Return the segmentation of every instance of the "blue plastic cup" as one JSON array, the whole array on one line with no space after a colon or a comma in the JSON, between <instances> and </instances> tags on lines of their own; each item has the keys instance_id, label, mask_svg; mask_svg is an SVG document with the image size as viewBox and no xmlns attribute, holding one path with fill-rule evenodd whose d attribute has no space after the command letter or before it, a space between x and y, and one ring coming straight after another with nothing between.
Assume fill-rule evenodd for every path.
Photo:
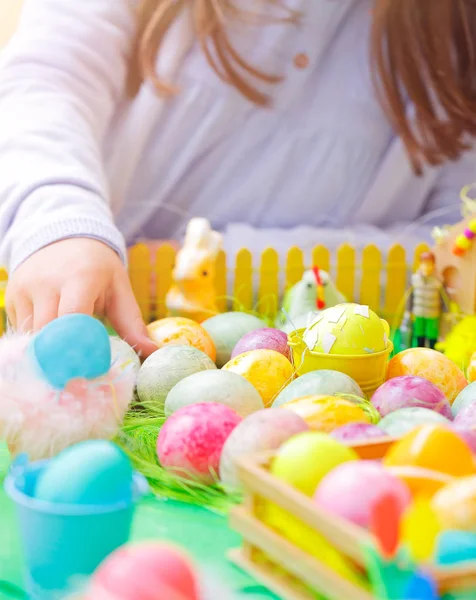
<instances>
[{"instance_id":1,"label":"blue plastic cup","mask_svg":"<svg viewBox=\"0 0 476 600\"><path fill-rule=\"evenodd\" d=\"M42 461L31 463L18 461L11 469L5 481L5 490L16 506L26 570L25 577L25 585L30 598L37 600L54 600L64 597L65 592L74 591L77 584L92 574L107 556L128 541L136 502L149 490L146 479L140 473L134 473L132 499L109 505L93 505L55 504L36 499L33 495L37 478L49 461Z\"/></svg>"}]
</instances>

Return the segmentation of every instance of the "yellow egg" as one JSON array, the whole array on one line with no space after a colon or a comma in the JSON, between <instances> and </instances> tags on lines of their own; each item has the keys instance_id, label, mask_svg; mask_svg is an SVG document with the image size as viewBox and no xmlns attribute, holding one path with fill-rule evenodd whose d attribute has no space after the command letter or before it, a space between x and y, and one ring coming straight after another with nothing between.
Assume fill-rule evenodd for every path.
<instances>
[{"instance_id":1,"label":"yellow egg","mask_svg":"<svg viewBox=\"0 0 476 600\"><path fill-rule=\"evenodd\" d=\"M261 350L253 350L237 356L226 364L223 369L234 372L242 376L246 379L257 389L261 396L265 407L270 406L274 399L283 388L293 380L294 376L294 370L290 361L280 353L272 350Z\"/></svg>"},{"instance_id":2,"label":"yellow egg","mask_svg":"<svg viewBox=\"0 0 476 600\"><path fill-rule=\"evenodd\" d=\"M432 506L444 529L451 530L476 531L476 476L461 478L456 480L439 491L434 497L432 502Z\"/></svg>"},{"instance_id":3,"label":"yellow egg","mask_svg":"<svg viewBox=\"0 0 476 600\"><path fill-rule=\"evenodd\" d=\"M212 339L205 329L201 325L190 319L179 317L168 317L149 324L147 328L150 338L156 343L159 348L172 345L185 345L192 346L205 353L215 362L216 358L216 350Z\"/></svg>"},{"instance_id":4,"label":"yellow egg","mask_svg":"<svg viewBox=\"0 0 476 600\"><path fill-rule=\"evenodd\" d=\"M316 395L310 395L287 402L280 407L292 411L302 417L312 430L320 431L328 433L341 426L350 423L376 423L379 419L378 413L369 402L362 399L351 400L334 396Z\"/></svg>"},{"instance_id":5,"label":"yellow egg","mask_svg":"<svg viewBox=\"0 0 476 600\"><path fill-rule=\"evenodd\" d=\"M367 306L349 303L336 306L323 311L303 334L303 338L307 346L314 352L341 355L353 355L372 354L382 352L388 348L389 325Z\"/></svg>"}]
</instances>

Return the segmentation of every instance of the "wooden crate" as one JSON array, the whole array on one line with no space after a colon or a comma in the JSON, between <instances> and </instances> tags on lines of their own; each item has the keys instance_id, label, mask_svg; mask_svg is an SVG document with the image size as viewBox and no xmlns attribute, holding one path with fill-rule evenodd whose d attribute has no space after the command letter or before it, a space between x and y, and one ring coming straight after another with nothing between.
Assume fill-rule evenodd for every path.
<instances>
[{"instance_id":1,"label":"wooden crate","mask_svg":"<svg viewBox=\"0 0 476 600\"><path fill-rule=\"evenodd\" d=\"M265 501L271 501L320 534L340 552L365 571L364 545L371 541L370 533L320 509L305 495L270 474L269 467L273 453L265 453L245 457L239 461L239 474L245 493L245 502L233 509L230 517L231 525L243 538L243 546L230 552L230 560L260 581L284 600L315 600L321 596L330 600L377 600L371 592L342 578L321 562L298 547L264 523L259 517L259 506ZM476 590L476 562L456 568L433 568L433 574L441 593L460 590ZM386 439L369 443L354 444L354 448L362 459L380 459L394 441Z\"/></svg>"}]
</instances>

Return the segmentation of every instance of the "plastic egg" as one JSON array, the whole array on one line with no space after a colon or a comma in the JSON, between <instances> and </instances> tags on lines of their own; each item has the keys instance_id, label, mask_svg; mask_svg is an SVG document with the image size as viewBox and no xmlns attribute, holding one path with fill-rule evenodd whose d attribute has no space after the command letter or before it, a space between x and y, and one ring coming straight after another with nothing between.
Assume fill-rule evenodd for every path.
<instances>
[{"instance_id":1,"label":"plastic egg","mask_svg":"<svg viewBox=\"0 0 476 600\"><path fill-rule=\"evenodd\" d=\"M70 504L105 505L130 501L132 496L133 471L129 459L117 445L107 441L91 440L70 447L48 462L38 477L34 493L37 499L53 503Z\"/></svg>"},{"instance_id":2,"label":"plastic egg","mask_svg":"<svg viewBox=\"0 0 476 600\"><path fill-rule=\"evenodd\" d=\"M476 402L467 406L458 413L454 420L455 426L469 429L470 428L474 428L476 425Z\"/></svg>"},{"instance_id":3,"label":"plastic egg","mask_svg":"<svg viewBox=\"0 0 476 600\"><path fill-rule=\"evenodd\" d=\"M159 349L146 359L141 368L137 380L137 392L140 402L150 409L162 413L167 395L178 382L195 373L206 370L216 370L216 366L208 356L196 348L189 346L170 346Z\"/></svg>"},{"instance_id":4,"label":"plastic egg","mask_svg":"<svg viewBox=\"0 0 476 600\"><path fill-rule=\"evenodd\" d=\"M116 336L110 336L111 352L111 364L119 364L123 368L132 368L136 376L139 372L141 367L141 362L139 357L132 347L124 340Z\"/></svg>"},{"instance_id":5,"label":"plastic egg","mask_svg":"<svg viewBox=\"0 0 476 600\"><path fill-rule=\"evenodd\" d=\"M476 402L476 381L467 386L459 393L454 402L452 406L452 411L454 418L460 412L468 406Z\"/></svg>"},{"instance_id":6,"label":"plastic egg","mask_svg":"<svg viewBox=\"0 0 476 600\"><path fill-rule=\"evenodd\" d=\"M265 407L269 406L277 395L294 377L294 371L291 362L281 354L272 350L253 350L240 355L236 357L226 364L222 369L239 374L249 381L257 389L261 396Z\"/></svg>"},{"instance_id":7,"label":"plastic egg","mask_svg":"<svg viewBox=\"0 0 476 600\"><path fill-rule=\"evenodd\" d=\"M441 522L444 529L449 530L455 530L472 531L476 530L476 476L464 477L456 480L443 488L433 497L432 506Z\"/></svg>"},{"instance_id":8,"label":"plastic egg","mask_svg":"<svg viewBox=\"0 0 476 600\"><path fill-rule=\"evenodd\" d=\"M319 507L332 514L365 528L369 527L374 508L381 498L391 495L396 499L402 515L410 502L411 496L406 486L377 462L371 461L360 461L356 463L343 463L326 475L319 485L314 495L314 501Z\"/></svg>"},{"instance_id":9,"label":"plastic egg","mask_svg":"<svg viewBox=\"0 0 476 600\"><path fill-rule=\"evenodd\" d=\"M388 436L376 425L367 423L348 423L333 430L330 435L335 439L345 443L357 442L375 439L382 439Z\"/></svg>"},{"instance_id":10,"label":"plastic egg","mask_svg":"<svg viewBox=\"0 0 476 600\"><path fill-rule=\"evenodd\" d=\"M172 345L188 345L194 347L208 355L213 362L216 358L216 349L213 340L205 329L199 324L191 319L180 317L169 317L152 322L147 328L149 335L159 348Z\"/></svg>"},{"instance_id":11,"label":"plastic egg","mask_svg":"<svg viewBox=\"0 0 476 600\"><path fill-rule=\"evenodd\" d=\"M387 323L381 319L367 306L349 303L329 308L321 312L303 334L303 338L307 346L313 351L328 354L350 355L371 354L386 350L388 343L389 328Z\"/></svg>"},{"instance_id":12,"label":"plastic egg","mask_svg":"<svg viewBox=\"0 0 476 600\"><path fill-rule=\"evenodd\" d=\"M352 378L345 374L337 371L329 370L319 370L307 373L299 377L293 381L283 390L279 394L273 403L273 407L278 407L293 400L307 396L314 395L322 395L326 396L339 395L351 395L364 398L364 394L358 385Z\"/></svg>"},{"instance_id":13,"label":"plastic egg","mask_svg":"<svg viewBox=\"0 0 476 600\"><path fill-rule=\"evenodd\" d=\"M451 407L448 400L440 389L430 382L420 377L412 376L401 376L389 380L379 387L373 395L371 401L381 415L383 417L390 413L402 408L418 407L432 410L441 414L450 420L452 417Z\"/></svg>"},{"instance_id":14,"label":"plastic egg","mask_svg":"<svg viewBox=\"0 0 476 600\"><path fill-rule=\"evenodd\" d=\"M273 350L282 354L289 360L291 360L291 353L290 348L288 345L288 335L278 329L268 328L262 328L250 332L243 336L235 347L232 353L231 358L252 350L263 349Z\"/></svg>"},{"instance_id":15,"label":"plastic egg","mask_svg":"<svg viewBox=\"0 0 476 600\"><path fill-rule=\"evenodd\" d=\"M358 454L352 449L323 433L315 432L304 432L291 438L281 446L271 464L270 471L274 476L288 483L308 496L312 496L320 483L326 475L340 464L358 460Z\"/></svg>"},{"instance_id":16,"label":"plastic egg","mask_svg":"<svg viewBox=\"0 0 476 600\"><path fill-rule=\"evenodd\" d=\"M434 423L450 425L450 421L445 417L439 413L425 408L413 407L409 408L402 408L386 415L377 425L389 436L398 438L412 431L421 425Z\"/></svg>"},{"instance_id":17,"label":"plastic egg","mask_svg":"<svg viewBox=\"0 0 476 600\"><path fill-rule=\"evenodd\" d=\"M437 540L442 530L441 524L437 515L431 505L431 500L427 498L418 497L406 511L400 524L400 544L408 550L410 558L417 564L425 563L432 559L435 552Z\"/></svg>"},{"instance_id":18,"label":"plastic egg","mask_svg":"<svg viewBox=\"0 0 476 600\"><path fill-rule=\"evenodd\" d=\"M437 424L422 425L406 435L389 449L384 459L384 464L389 467L402 466L413 466L440 472L455 477L462 477L476 473L475 463L471 451L466 443L451 428Z\"/></svg>"},{"instance_id":19,"label":"plastic egg","mask_svg":"<svg viewBox=\"0 0 476 600\"><path fill-rule=\"evenodd\" d=\"M241 312L226 312L212 317L203 322L202 326L210 335L215 345L217 354L216 359L217 366L220 368L226 364L231 358L232 351L243 336L252 331L259 329L266 328L266 323L262 320L252 315Z\"/></svg>"},{"instance_id":20,"label":"plastic egg","mask_svg":"<svg viewBox=\"0 0 476 600\"><path fill-rule=\"evenodd\" d=\"M94 600L103 600L115 598L123 600L171 600L176 597L182 600L199 600L200 596L198 583L194 566L186 555L171 545L151 542L143 542L124 546L109 556L98 569L92 578L89 599Z\"/></svg>"},{"instance_id":21,"label":"plastic egg","mask_svg":"<svg viewBox=\"0 0 476 600\"><path fill-rule=\"evenodd\" d=\"M368 401L361 399L351 399L341 398L334 396L308 396L285 403L281 408L293 411L304 419L311 429L328 433L345 424L352 423L374 423L379 420L379 416L377 412Z\"/></svg>"},{"instance_id":22,"label":"plastic egg","mask_svg":"<svg viewBox=\"0 0 476 600\"><path fill-rule=\"evenodd\" d=\"M237 471L236 459L245 454L251 454L262 451L278 449L286 440L299 433L309 430L308 426L302 418L290 411L271 408L261 410L245 418L232 432L226 441L221 456L219 473L221 481L226 487L239 488L240 484Z\"/></svg>"},{"instance_id":23,"label":"plastic egg","mask_svg":"<svg viewBox=\"0 0 476 600\"><path fill-rule=\"evenodd\" d=\"M463 531L445 531L439 536L437 548L436 559L437 564L443 566L453 566L465 562L471 562L476 561L476 533Z\"/></svg>"},{"instance_id":24,"label":"plastic egg","mask_svg":"<svg viewBox=\"0 0 476 600\"><path fill-rule=\"evenodd\" d=\"M222 404L214 403L201 403L183 407L169 417L160 430L157 443L157 451L160 464L169 471L184 478L200 480L204 483L213 483L217 477L222 449L226 440L235 427L242 421L241 417L230 408Z\"/></svg>"},{"instance_id":25,"label":"plastic egg","mask_svg":"<svg viewBox=\"0 0 476 600\"><path fill-rule=\"evenodd\" d=\"M254 386L241 376L233 372L220 370L207 370L193 374L182 380L174 386L167 396L165 404L165 415L169 416L181 408L188 405L206 402L220 403L230 407L243 418L265 407L260 395Z\"/></svg>"},{"instance_id":26,"label":"plastic egg","mask_svg":"<svg viewBox=\"0 0 476 600\"><path fill-rule=\"evenodd\" d=\"M438 387L449 401L451 405L458 395L467 385L467 381L463 373L459 367L443 354L434 350L425 348L410 348L398 354L392 358L388 366L387 379L391 379L395 377L409 375L421 377L431 382Z\"/></svg>"}]
</instances>

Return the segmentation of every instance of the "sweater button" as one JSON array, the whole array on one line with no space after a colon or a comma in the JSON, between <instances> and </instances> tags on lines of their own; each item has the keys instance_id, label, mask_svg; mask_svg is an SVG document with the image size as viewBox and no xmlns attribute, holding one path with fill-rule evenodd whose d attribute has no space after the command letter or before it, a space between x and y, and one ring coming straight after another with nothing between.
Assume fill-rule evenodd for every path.
<instances>
[{"instance_id":1,"label":"sweater button","mask_svg":"<svg viewBox=\"0 0 476 600\"><path fill-rule=\"evenodd\" d=\"M298 53L294 58L294 64L296 68L300 69L304 69L308 67L309 63L309 58L307 54L303 53Z\"/></svg>"}]
</instances>

